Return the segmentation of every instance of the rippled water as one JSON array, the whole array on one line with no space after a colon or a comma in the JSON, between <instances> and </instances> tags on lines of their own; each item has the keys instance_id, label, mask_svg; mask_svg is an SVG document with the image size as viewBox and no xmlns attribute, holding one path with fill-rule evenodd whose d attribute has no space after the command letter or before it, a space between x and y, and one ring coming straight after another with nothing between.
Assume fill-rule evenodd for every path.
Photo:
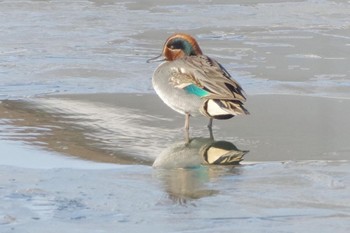
<instances>
[{"instance_id":1,"label":"rippled water","mask_svg":"<svg viewBox=\"0 0 350 233\"><path fill-rule=\"evenodd\" d=\"M0 232L75 232L294 232L350 232L349 189L350 185L349 158L350 70L350 2L345 0L249 1L145 1L84 0L75 1L25 0L1 0L0 5L0 183ZM151 85L151 76L157 64L148 64L145 60L159 54L166 37L178 31L194 34L204 53L216 59L242 84L248 95L247 107L252 114L248 117L214 122L215 141L209 139L205 118L191 121L193 139L190 144L184 144L181 129L183 117L174 113L161 103L155 95ZM237 160L244 159L240 166L200 165L214 162L218 155L234 155Z\"/></svg>"},{"instance_id":2,"label":"rippled water","mask_svg":"<svg viewBox=\"0 0 350 233\"><path fill-rule=\"evenodd\" d=\"M341 97L349 97L349 83L350 22L349 15L350 7L348 1L328 1L324 0L294 1L237 1L233 4L225 1L175 1L171 2L145 1L140 2L106 1L1 1L0 10L7 13L1 15L1 29L0 62L2 83L0 87L1 98L15 98L47 93L126 92L152 92L150 77L155 67L145 63L146 59L158 54L167 36L174 32L181 31L190 33L197 37L204 52L220 61L243 85L248 94L269 93L281 93Z\"/></svg>"}]
</instances>

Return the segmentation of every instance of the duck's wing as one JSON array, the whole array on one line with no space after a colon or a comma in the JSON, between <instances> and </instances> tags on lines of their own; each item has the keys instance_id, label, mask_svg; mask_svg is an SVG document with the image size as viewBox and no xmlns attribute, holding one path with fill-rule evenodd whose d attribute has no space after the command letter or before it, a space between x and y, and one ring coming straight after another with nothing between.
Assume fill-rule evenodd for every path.
<instances>
[{"instance_id":1,"label":"duck's wing","mask_svg":"<svg viewBox=\"0 0 350 233\"><path fill-rule=\"evenodd\" d=\"M194 94L202 98L224 100L235 100L243 102L247 99L242 88L218 62L204 55L199 56L190 56L173 61L173 64L170 81L175 87L183 89L192 94Z\"/></svg>"}]
</instances>

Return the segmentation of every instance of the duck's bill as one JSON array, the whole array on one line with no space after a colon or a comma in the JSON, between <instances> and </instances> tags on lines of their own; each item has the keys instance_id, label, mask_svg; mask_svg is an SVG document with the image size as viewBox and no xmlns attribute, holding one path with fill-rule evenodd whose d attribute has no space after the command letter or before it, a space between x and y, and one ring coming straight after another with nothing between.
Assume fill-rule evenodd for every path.
<instances>
[{"instance_id":1,"label":"duck's bill","mask_svg":"<svg viewBox=\"0 0 350 233\"><path fill-rule=\"evenodd\" d=\"M165 59L162 55L162 54L156 57L152 58L151 58L147 60L147 63L154 62L158 62L165 61Z\"/></svg>"}]
</instances>

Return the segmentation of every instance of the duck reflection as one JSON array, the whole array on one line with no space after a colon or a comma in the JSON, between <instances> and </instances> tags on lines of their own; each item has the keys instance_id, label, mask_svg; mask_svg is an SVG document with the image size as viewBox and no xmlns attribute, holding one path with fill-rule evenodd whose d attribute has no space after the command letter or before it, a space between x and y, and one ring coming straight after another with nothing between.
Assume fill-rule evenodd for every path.
<instances>
[{"instance_id":1,"label":"duck reflection","mask_svg":"<svg viewBox=\"0 0 350 233\"><path fill-rule=\"evenodd\" d=\"M236 165L243 160L243 156L249 151L243 150L239 150L233 143L226 141L216 141L211 138L194 138L187 142L182 141L174 143L169 146L164 150L161 153L156 159L153 164L153 167L160 168L192 168L197 167L203 165Z\"/></svg>"},{"instance_id":2,"label":"duck reflection","mask_svg":"<svg viewBox=\"0 0 350 233\"><path fill-rule=\"evenodd\" d=\"M230 174L236 174L240 172L238 165L248 151L244 150L239 150L233 143L226 141L218 141L208 138L192 138L189 143L183 141L174 143L163 150L153 163L153 167L157 168L155 171L156 176L161 180L170 199L175 202L181 204L185 204L191 200L214 195L219 192L215 189L206 187L210 181L220 176ZM217 166L219 165L228 165L226 166Z\"/></svg>"}]
</instances>

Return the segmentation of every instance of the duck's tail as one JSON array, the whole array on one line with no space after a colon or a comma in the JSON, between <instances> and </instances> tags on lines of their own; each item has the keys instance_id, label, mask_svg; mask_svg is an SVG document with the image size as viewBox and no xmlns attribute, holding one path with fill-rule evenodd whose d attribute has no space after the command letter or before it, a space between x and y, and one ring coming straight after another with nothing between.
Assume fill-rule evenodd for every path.
<instances>
[{"instance_id":1,"label":"duck's tail","mask_svg":"<svg viewBox=\"0 0 350 233\"><path fill-rule=\"evenodd\" d=\"M236 165L240 163L243 159L243 157L250 151L244 150L239 150L235 145L230 142L224 141L215 141L207 147L203 147L203 153L202 153L204 161L208 164L225 165Z\"/></svg>"},{"instance_id":2,"label":"duck's tail","mask_svg":"<svg viewBox=\"0 0 350 233\"><path fill-rule=\"evenodd\" d=\"M209 99L204 102L204 103L201 109L201 112L205 115L212 118L217 119L228 119L233 117L237 115L248 115L250 114L248 110L244 107L242 102L239 100L227 100L213 99Z\"/></svg>"}]
</instances>

